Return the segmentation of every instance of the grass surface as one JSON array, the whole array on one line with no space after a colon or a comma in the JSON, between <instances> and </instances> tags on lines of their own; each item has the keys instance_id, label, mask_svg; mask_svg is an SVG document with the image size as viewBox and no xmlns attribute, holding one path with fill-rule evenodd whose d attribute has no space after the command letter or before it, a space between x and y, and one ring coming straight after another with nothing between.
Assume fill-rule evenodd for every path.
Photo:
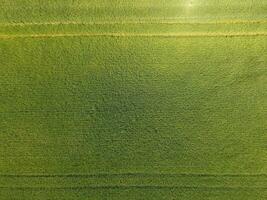
<instances>
[{"instance_id":1,"label":"grass surface","mask_svg":"<svg viewBox=\"0 0 267 200\"><path fill-rule=\"evenodd\" d=\"M76 4L71 1L49 1L45 3L34 1L8 1L2 0L0 21L0 199L132 199L233 200L265 200L267 195L267 138L266 131L267 105L266 100L267 92L267 47L266 32L267 22L262 9L266 8L264 1L242 1L242 4L232 1L193 1L189 4L185 1L150 1L118 1L112 4L107 1L80 1ZM215 14L212 8L218 8Z\"/></svg>"}]
</instances>

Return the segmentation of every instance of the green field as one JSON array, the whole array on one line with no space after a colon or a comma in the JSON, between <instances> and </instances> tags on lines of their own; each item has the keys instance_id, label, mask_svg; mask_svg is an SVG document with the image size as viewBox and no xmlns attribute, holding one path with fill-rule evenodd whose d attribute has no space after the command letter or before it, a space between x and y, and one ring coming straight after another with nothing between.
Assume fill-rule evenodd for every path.
<instances>
[{"instance_id":1,"label":"green field","mask_svg":"<svg viewBox=\"0 0 267 200\"><path fill-rule=\"evenodd\" d=\"M227 0L168 0L119 1L97 0L81 0L77 1L65 0L44 1L30 0L0 0L0 200L90 199L96 200L267 200L267 11L267 2L262 0L231 1Z\"/></svg>"}]
</instances>

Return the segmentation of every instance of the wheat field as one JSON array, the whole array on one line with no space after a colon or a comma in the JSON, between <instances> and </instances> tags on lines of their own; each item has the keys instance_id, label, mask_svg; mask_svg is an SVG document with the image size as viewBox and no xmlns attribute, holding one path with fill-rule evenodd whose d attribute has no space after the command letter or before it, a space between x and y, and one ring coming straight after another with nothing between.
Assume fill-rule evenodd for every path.
<instances>
[{"instance_id":1,"label":"wheat field","mask_svg":"<svg viewBox=\"0 0 267 200\"><path fill-rule=\"evenodd\" d=\"M0 0L0 200L88 199L93 200L235 200L263 200L267 198L267 41L267 2L260 0L246 0L242 1L228 0L131 0L118 0L114 1L102 0L49 0L45 1L29 0Z\"/></svg>"}]
</instances>

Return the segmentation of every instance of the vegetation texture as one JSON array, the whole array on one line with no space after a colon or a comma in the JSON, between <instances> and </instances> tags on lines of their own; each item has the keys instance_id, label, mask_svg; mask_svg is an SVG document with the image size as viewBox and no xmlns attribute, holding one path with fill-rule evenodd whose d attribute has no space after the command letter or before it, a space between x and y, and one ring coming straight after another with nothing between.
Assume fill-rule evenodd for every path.
<instances>
[{"instance_id":1,"label":"vegetation texture","mask_svg":"<svg viewBox=\"0 0 267 200\"><path fill-rule=\"evenodd\" d=\"M153 0L75 0L0 0L0 200L88 199L95 200L267 200L267 20L267 2L263 0Z\"/></svg>"}]
</instances>

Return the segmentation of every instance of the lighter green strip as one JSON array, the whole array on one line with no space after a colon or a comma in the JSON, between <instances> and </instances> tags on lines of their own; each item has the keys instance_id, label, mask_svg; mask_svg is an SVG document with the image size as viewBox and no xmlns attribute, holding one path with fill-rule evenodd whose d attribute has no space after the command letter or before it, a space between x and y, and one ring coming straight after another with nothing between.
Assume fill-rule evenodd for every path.
<instances>
[{"instance_id":1,"label":"lighter green strip","mask_svg":"<svg viewBox=\"0 0 267 200\"><path fill-rule=\"evenodd\" d=\"M106 21L86 22L66 21L44 22L31 22L11 23L0 23L0 26L33 26L52 25L107 25L126 24L187 24L191 25L206 24L256 24L263 24L267 23L267 20L228 20L220 21L202 22L198 22L168 21L148 21L150 20L145 21L139 20L141 21Z\"/></svg>"},{"instance_id":2,"label":"lighter green strip","mask_svg":"<svg viewBox=\"0 0 267 200\"><path fill-rule=\"evenodd\" d=\"M152 33L148 34L142 33L94 33L68 33L48 34L43 34L13 35L0 35L0 39L7 39L26 38L48 38L69 37L95 37L99 36L112 37L178 37L176 38L183 37L241 37L262 36L267 36L267 32L247 32L245 33L240 32L236 33L165 33L167 34L161 33Z\"/></svg>"}]
</instances>

